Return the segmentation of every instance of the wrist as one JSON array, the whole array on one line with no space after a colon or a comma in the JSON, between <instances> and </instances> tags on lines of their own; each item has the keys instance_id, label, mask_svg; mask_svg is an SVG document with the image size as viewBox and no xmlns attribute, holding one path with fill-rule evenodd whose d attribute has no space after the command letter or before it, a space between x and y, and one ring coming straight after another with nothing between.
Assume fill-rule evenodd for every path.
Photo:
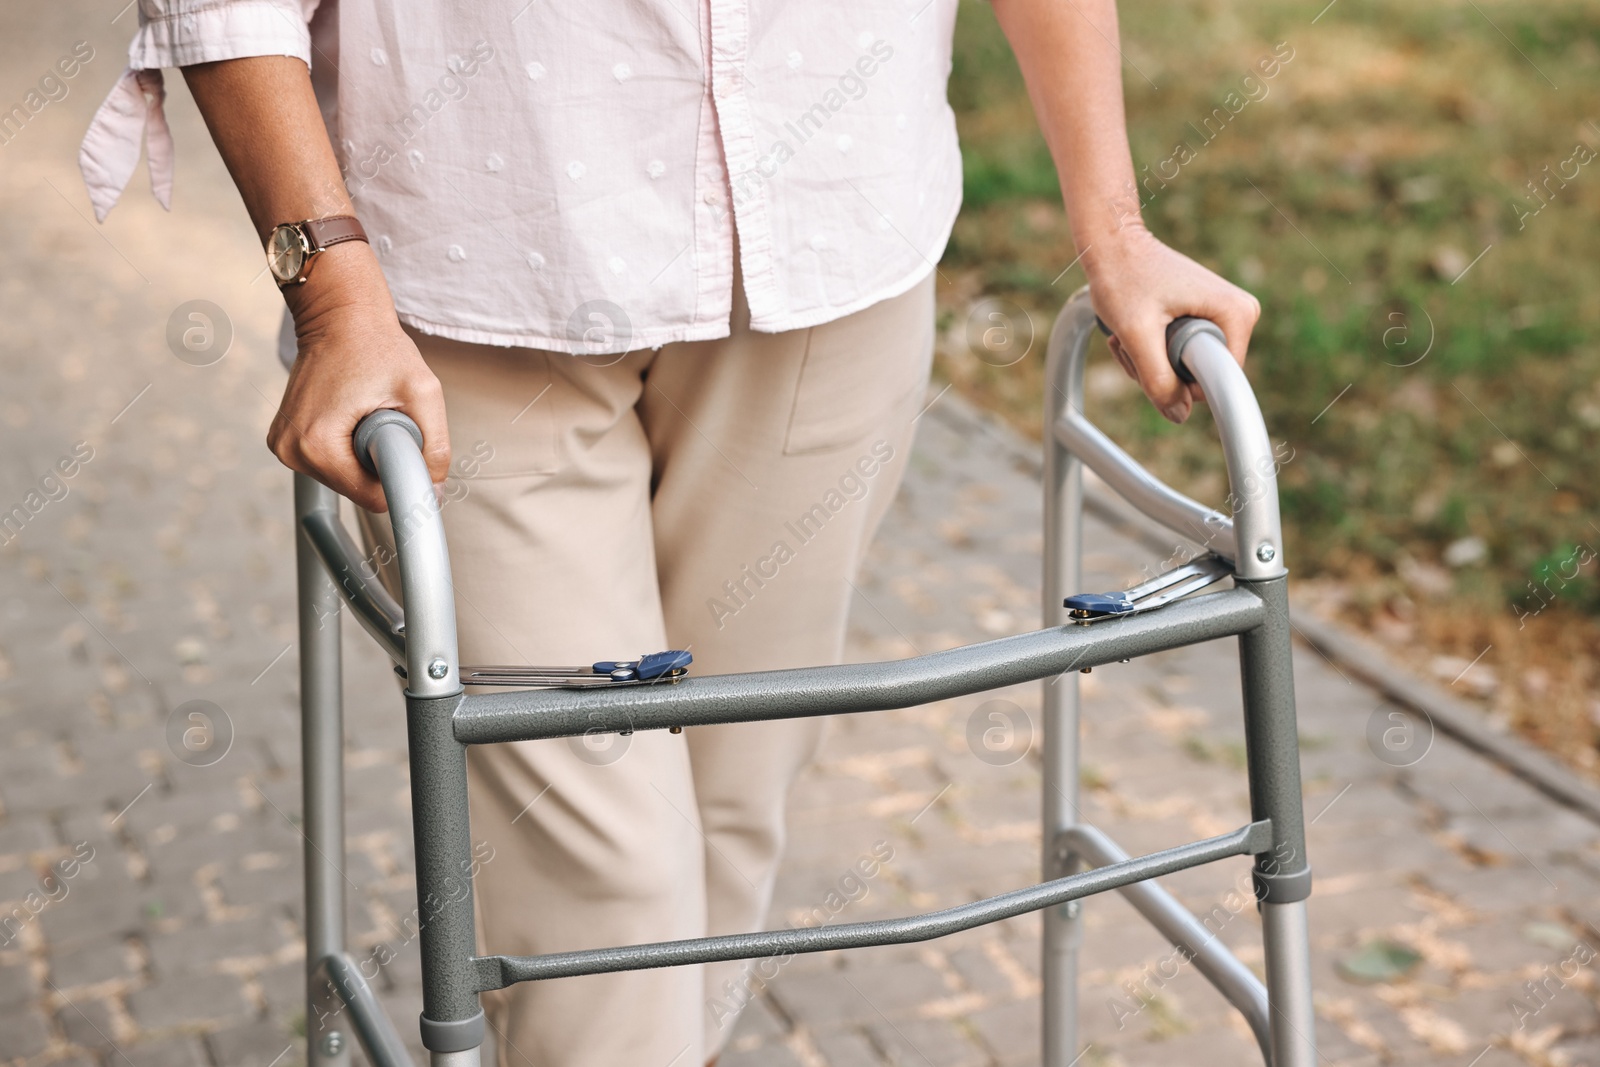
<instances>
[{"instance_id":1,"label":"wrist","mask_svg":"<svg viewBox=\"0 0 1600 1067\"><path fill-rule=\"evenodd\" d=\"M1137 219L1127 221L1122 225L1091 230L1081 236L1074 230L1074 239L1081 256L1084 271L1092 280L1094 276L1141 258L1156 239Z\"/></svg>"},{"instance_id":2,"label":"wrist","mask_svg":"<svg viewBox=\"0 0 1600 1067\"><path fill-rule=\"evenodd\" d=\"M1078 251L1084 254L1086 265L1100 254L1120 248L1135 247L1150 236L1141 214L1141 204L1131 181L1122 188L1103 186L1099 193L1066 198L1073 240Z\"/></svg>"},{"instance_id":3,"label":"wrist","mask_svg":"<svg viewBox=\"0 0 1600 1067\"><path fill-rule=\"evenodd\" d=\"M303 329L312 322L334 313L376 313L388 318L394 318L393 302L380 266L370 246L362 241L350 241L331 246L316 254L305 282L282 289L286 304L299 327Z\"/></svg>"}]
</instances>

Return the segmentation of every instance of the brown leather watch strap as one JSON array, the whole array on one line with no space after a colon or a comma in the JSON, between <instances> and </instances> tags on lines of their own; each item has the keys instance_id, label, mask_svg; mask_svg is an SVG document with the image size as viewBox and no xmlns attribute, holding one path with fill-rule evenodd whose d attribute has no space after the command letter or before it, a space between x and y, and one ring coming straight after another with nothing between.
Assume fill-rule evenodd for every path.
<instances>
[{"instance_id":1,"label":"brown leather watch strap","mask_svg":"<svg viewBox=\"0 0 1600 1067\"><path fill-rule=\"evenodd\" d=\"M306 221L302 224L310 242L312 251L324 249L335 244L353 240L368 241L367 236L358 219L354 216L342 215Z\"/></svg>"}]
</instances>

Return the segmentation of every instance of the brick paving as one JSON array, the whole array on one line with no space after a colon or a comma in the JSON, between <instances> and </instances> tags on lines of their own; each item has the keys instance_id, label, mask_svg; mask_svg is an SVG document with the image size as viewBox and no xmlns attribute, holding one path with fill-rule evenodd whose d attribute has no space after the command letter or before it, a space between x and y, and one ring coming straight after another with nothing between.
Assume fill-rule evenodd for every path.
<instances>
[{"instance_id":1,"label":"brick paving","mask_svg":"<svg viewBox=\"0 0 1600 1067\"><path fill-rule=\"evenodd\" d=\"M170 83L180 165L172 217L147 201L142 173L103 231L90 226L74 168L76 138L121 61L131 17L77 2L0 12L0 52L15 97L78 39L89 38L97 58L0 150L0 231L9 259L0 281L6 387L0 398L0 511L23 505L29 518L0 541L0 1063L81 1067L291 1067L302 1020L294 625L288 480L259 445L283 380L271 357L278 299L260 272L247 223L177 79ZM1600 830L1442 736L1408 767L1377 759L1367 735L1393 709L1302 647L1297 664L1316 894L1312 906L1322 1056L1328 1064L1600 1066L1594 958ZM956 904L1035 880L1039 767L1020 730L1016 760L979 759L967 741L969 722L998 708L1039 721L1036 685L839 723L795 792L791 846L774 919L794 922L822 907L839 922ZM1036 1062L1038 919L1030 916L926 945L797 957L758 990L723 1065L1006 1067ZM965 422L948 396L925 416L908 483L860 582L850 654L863 659L906 655L1029 628L1037 615L1038 493L1035 478ZM1138 852L1229 829L1247 820L1233 650L1219 645L1153 657L1086 675L1086 815ZM1248 1031L1190 969L1163 967L1170 950L1116 897L1086 905L1083 1065L1256 1063ZM415 950L399 926L413 905L401 715L383 662L358 631L348 643L351 930L357 949L392 946L381 994L406 1033L420 1006ZM207 367L176 360L165 341L170 313L194 298L225 308L234 336L226 357ZM179 761L169 731L192 727L187 701L210 701L232 727L226 755L205 767ZM1135 542L1090 522L1090 585L1114 587L1151 559ZM1167 880L1197 910L1225 907L1246 866L1239 860ZM1379 940L1416 955L1404 976L1367 985L1348 981L1338 966ZM1261 963L1256 927L1247 909L1220 934L1253 967ZM892 856L863 881L850 873L873 850Z\"/></svg>"}]
</instances>

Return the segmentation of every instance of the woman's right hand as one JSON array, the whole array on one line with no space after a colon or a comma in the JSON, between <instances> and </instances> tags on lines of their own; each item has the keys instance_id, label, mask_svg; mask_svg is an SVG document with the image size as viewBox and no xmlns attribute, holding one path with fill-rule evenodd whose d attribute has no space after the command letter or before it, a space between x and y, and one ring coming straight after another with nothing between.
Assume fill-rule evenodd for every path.
<instances>
[{"instance_id":1,"label":"woman's right hand","mask_svg":"<svg viewBox=\"0 0 1600 1067\"><path fill-rule=\"evenodd\" d=\"M378 481L361 466L354 452L353 433L360 420L375 409L390 408L409 414L424 434L426 463L435 485L445 481L451 450L441 387L400 325L375 251L364 241L344 241L315 254L305 283L285 288L283 296L295 320L299 354L266 440L270 450L287 466L312 477L372 512L387 510ZM184 76L262 240L281 222L355 214L304 61L292 56L269 55L184 65Z\"/></svg>"},{"instance_id":2,"label":"woman's right hand","mask_svg":"<svg viewBox=\"0 0 1600 1067\"><path fill-rule=\"evenodd\" d=\"M436 486L447 478L450 446L441 386L398 321L374 255L366 245L350 241L319 252L307 283L284 291L295 319L299 353L266 440L269 448L286 466L312 477L371 512L387 511L379 481L359 463L353 445L353 433L360 420L377 409L396 409L410 416L422 431L426 464Z\"/></svg>"}]
</instances>

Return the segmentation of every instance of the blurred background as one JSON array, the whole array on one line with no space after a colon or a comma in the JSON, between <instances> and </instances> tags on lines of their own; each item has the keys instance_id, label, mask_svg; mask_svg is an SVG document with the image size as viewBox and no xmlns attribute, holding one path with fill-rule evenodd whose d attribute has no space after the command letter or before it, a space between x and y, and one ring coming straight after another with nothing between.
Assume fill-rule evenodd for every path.
<instances>
[{"instance_id":1,"label":"blurred background","mask_svg":"<svg viewBox=\"0 0 1600 1067\"><path fill-rule=\"evenodd\" d=\"M24 514L0 532L0 1063L70 1067L294 1067L305 1028L299 918L298 739L289 479L261 444L285 380L274 354L282 306L236 193L177 74L166 79L179 166L171 213L154 204L142 161L119 207L96 226L76 169L78 140L123 63L137 13L124 0L0 6L0 515ZM1261 297L1249 372L1276 440L1297 610L1376 642L1390 671L1471 703L1499 736L1530 742L1592 789L1597 778L1600 527L1593 467L1600 436L1600 0L1254 0L1122 5L1124 80L1144 217L1153 232ZM1300 645L1297 670L1316 894L1311 898L1321 1050L1329 1064L1571 1067L1600 1064L1593 966L1600 887L1600 803L1560 803L1414 716L1415 752L1373 741L1400 710ZM1037 617L1039 423L1044 342L1058 307L1082 282L1050 163L1014 63L987 4L961 3L950 92L963 140L966 203L940 268L937 377L907 486L857 590L850 655L884 659L1030 628ZM791 850L776 904L783 922L812 914L858 858L887 841L897 857L845 917L867 918L951 905L1034 881L1038 864L1037 686L992 695L1020 728L1013 752L981 752L970 739L996 705L973 699L850 720L796 790ZM1020 1066L1036 1062L1038 917L1028 916L932 946L798 959L754 999L723 1067ZM1140 851L1231 829L1245 816L1235 667L1210 647L1098 670L1086 680L1085 812ZM379 992L408 1037L418 1008L404 730L386 664L359 632L347 642L350 939L360 951L394 950ZM1171 950L1114 897L1086 907L1086 1065L1253 1063L1250 1036L1193 974L1142 988ZM1205 408L1180 429L1158 417L1096 342L1088 385L1093 418L1174 486L1221 506L1228 488ZM1089 573L1110 589L1163 554L1096 520ZM1202 913L1225 900L1243 863L1167 880ZM1250 966L1262 964L1253 921L1222 934ZM62 57L77 57L74 77L42 86ZM197 308L215 332L184 342ZM204 714L205 744L188 744L192 713ZM1015 431L996 446L990 417Z\"/></svg>"},{"instance_id":2,"label":"blurred background","mask_svg":"<svg viewBox=\"0 0 1600 1067\"><path fill-rule=\"evenodd\" d=\"M1600 168L1600 4L1577 0L1533 4L1440 0L1393 5L1358 0L1122 5L1124 84L1145 222L1155 234L1257 295L1265 310L1252 343L1249 373L1284 457L1279 476L1292 568L1319 608L1375 635L1406 665L1487 703L1499 720L1588 771L1596 765L1600 519L1593 470L1600 427ZM962 4L950 97L960 124L966 171L964 210L942 265L945 337L939 373L1037 439L1042 343L1012 366L969 344L969 314L988 295L1025 309L1042 339L1061 300L1081 283L1051 165L1010 52L986 4ZM1094 414L1167 480L1219 505L1227 492L1213 437L1167 424L1108 360L1091 370Z\"/></svg>"}]
</instances>

